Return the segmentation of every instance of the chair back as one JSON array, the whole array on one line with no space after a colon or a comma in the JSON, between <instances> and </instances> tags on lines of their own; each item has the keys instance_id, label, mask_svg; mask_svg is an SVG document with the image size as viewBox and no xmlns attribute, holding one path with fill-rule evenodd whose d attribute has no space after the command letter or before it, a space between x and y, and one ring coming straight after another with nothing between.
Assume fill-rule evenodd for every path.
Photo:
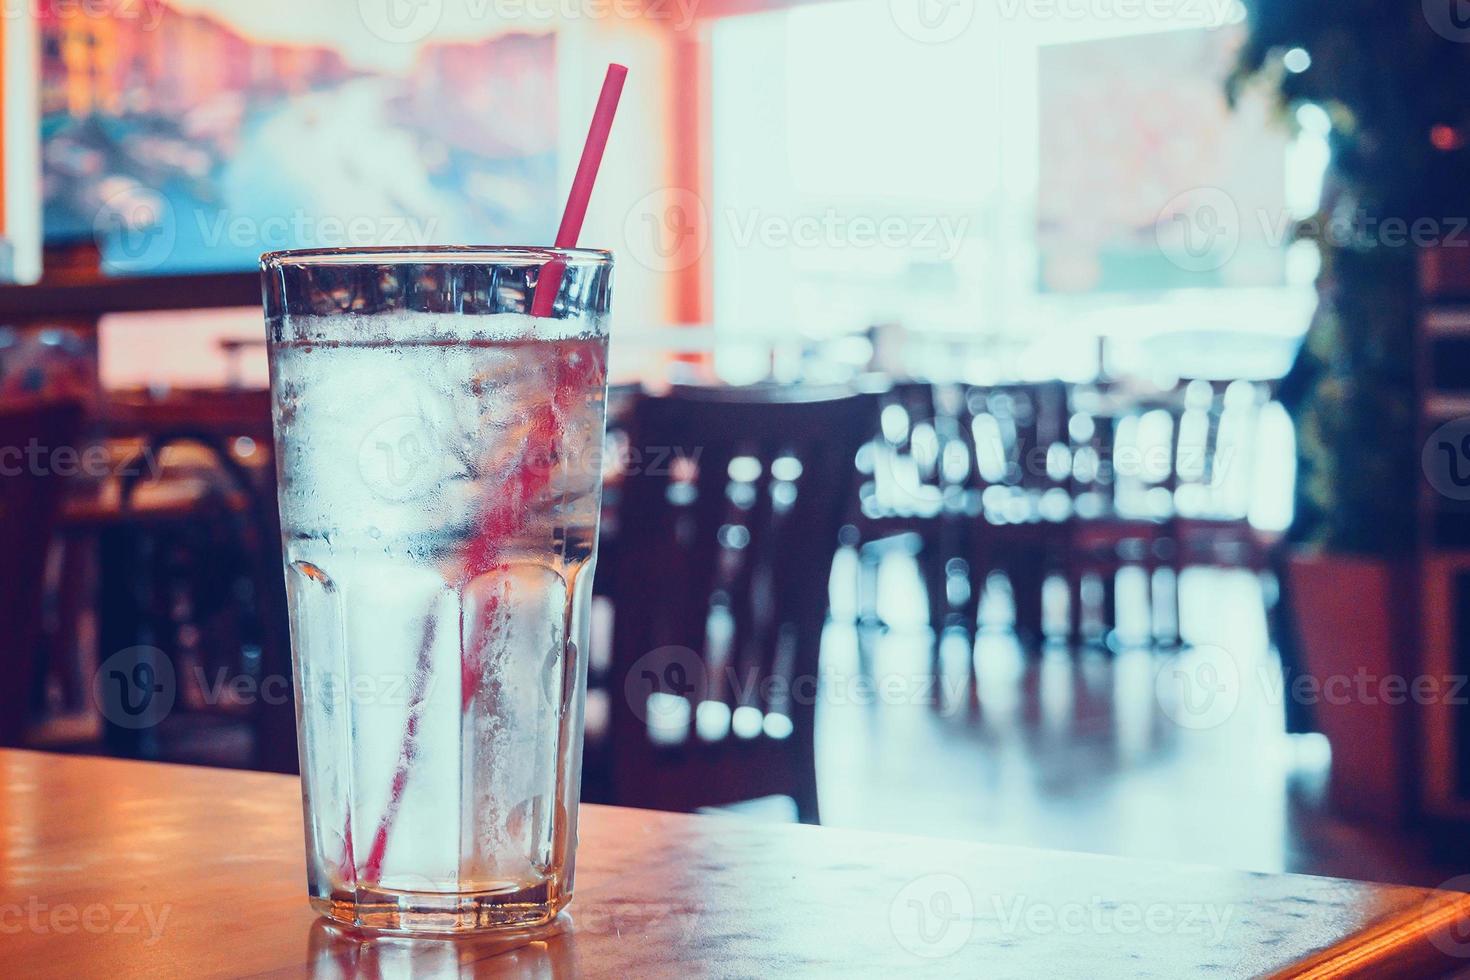
<instances>
[{"instance_id":1,"label":"chair back","mask_svg":"<svg viewBox=\"0 0 1470 980\"><path fill-rule=\"evenodd\" d=\"M896 517L933 517L939 512L943 498L941 452L934 386L926 382L907 381L895 383L878 393L877 433L860 449L856 462L863 477L857 494L862 516L869 519Z\"/></svg>"},{"instance_id":2,"label":"chair back","mask_svg":"<svg viewBox=\"0 0 1470 980\"><path fill-rule=\"evenodd\" d=\"M618 803L684 811L772 795L791 796L803 821L817 821L813 728L819 647L827 610L830 567L857 478L853 460L870 436L877 407L872 395L792 386L763 386L747 389L679 389L636 405L630 435L639 465L631 468L624 485L618 562L611 570L614 610L610 751L613 799Z\"/></svg>"},{"instance_id":3,"label":"chair back","mask_svg":"<svg viewBox=\"0 0 1470 980\"><path fill-rule=\"evenodd\" d=\"M244 568L225 571L248 582L254 622L251 631L261 650L260 673L263 678L292 678L287 605L281 556L281 533L274 462L248 466L238 457L242 443L254 454L273 454L271 395L267 389L178 389L161 398L118 398L109 405L108 425L119 434L142 435L155 457L172 445L194 444L205 448L225 483L244 500L232 533L244 555ZM298 766L295 709L289 698L258 698L252 712L255 768L295 773ZM146 467L130 466L121 487L124 504L129 503Z\"/></svg>"},{"instance_id":4,"label":"chair back","mask_svg":"<svg viewBox=\"0 0 1470 980\"><path fill-rule=\"evenodd\" d=\"M1251 508L1257 463L1261 450L1260 423L1264 409L1270 402L1269 386L1252 381L1210 382L1193 380L1185 386L1184 408L1178 421L1175 503L1180 518L1246 522Z\"/></svg>"},{"instance_id":5,"label":"chair back","mask_svg":"<svg viewBox=\"0 0 1470 980\"><path fill-rule=\"evenodd\" d=\"M270 435L271 413L271 392L263 388L177 388L159 396L147 390L122 391L109 397L104 406L104 423L113 434L125 437L167 435L185 432L193 436L222 438L226 437Z\"/></svg>"},{"instance_id":6,"label":"chair back","mask_svg":"<svg viewBox=\"0 0 1470 980\"><path fill-rule=\"evenodd\" d=\"M1267 385L1241 380L1225 382L1196 379L1181 382L1172 390L1153 397L1139 398L1116 416L1109 434L1113 441L1115 510L1124 515L1162 520L1174 518L1245 522L1251 503L1258 455L1261 451L1259 424L1271 396Z\"/></svg>"},{"instance_id":7,"label":"chair back","mask_svg":"<svg viewBox=\"0 0 1470 980\"><path fill-rule=\"evenodd\" d=\"M82 419L81 406L73 402L29 401L0 407L0 675L0 746L17 746L23 741L30 719L39 653L47 556L63 498L65 478L57 474L58 450L65 448L75 452ZM28 452L35 446L43 452Z\"/></svg>"},{"instance_id":8,"label":"chair back","mask_svg":"<svg viewBox=\"0 0 1470 980\"><path fill-rule=\"evenodd\" d=\"M1065 453L1068 438L1067 387L1061 381L971 388L965 398L967 413L963 430L972 445L974 488L980 493L986 518L992 523L1023 524L1045 520L1053 522L1066 517L1066 507L1057 503L1065 498L1068 475L1066 464L1059 463L1057 452Z\"/></svg>"}]
</instances>

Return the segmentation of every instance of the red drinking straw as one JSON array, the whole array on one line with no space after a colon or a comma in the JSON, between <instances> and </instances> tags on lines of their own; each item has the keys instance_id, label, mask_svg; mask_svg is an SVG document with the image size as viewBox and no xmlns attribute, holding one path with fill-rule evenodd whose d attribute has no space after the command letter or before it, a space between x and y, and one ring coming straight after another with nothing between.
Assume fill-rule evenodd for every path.
<instances>
[{"instance_id":1,"label":"red drinking straw","mask_svg":"<svg viewBox=\"0 0 1470 980\"><path fill-rule=\"evenodd\" d=\"M554 244L557 249L576 248L592 191L608 139L627 73L626 67L615 63L609 65ZM551 315L565 269L565 262L554 260L545 265L541 271L531 310L533 316L546 317Z\"/></svg>"},{"instance_id":2,"label":"red drinking straw","mask_svg":"<svg viewBox=\"0 0 1470 980\"><path fill-rule=\"evenodd\" d=\"M415 669L416 686L410 696L409 716L391 785L388 804L378 823L360 875L357 869L350 813L343 831L346 845L344 873L363 883L376 884L381 877L388 842L398 815L416 754L419 717L425 702L435 627L431 617L426 623ZM610 63L555 242L556 248L575 248L628 70L622 65ZM532 470L519 475L503 496L478 518L479 534L464 560L466 568L481 570L494 567L499 543L513 535L527 504L549 479L549 473ZM542 317L551 316L566 264L557 258L541 268L531 314ZM462 655L462 711L469 711L478 689L478 655ZM534 428L546 442L555 437L555 416L551 408L544 408ZM558 397L585 390L585 378L557 387ZM497 604L492 600L487 607L487 619Z\"/></svg>"}]
</instances>

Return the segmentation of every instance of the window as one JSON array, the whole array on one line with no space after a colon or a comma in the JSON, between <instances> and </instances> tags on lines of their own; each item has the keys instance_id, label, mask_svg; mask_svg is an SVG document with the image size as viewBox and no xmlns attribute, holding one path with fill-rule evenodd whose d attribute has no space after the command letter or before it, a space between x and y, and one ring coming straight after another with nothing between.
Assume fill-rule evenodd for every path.
<instances>
[{"instance_id":1,"label":"window","mask_svg":"<svg viewBox=\"0 0 1470 980\"><path fill-rule=\"evenodd\" d=\"M1090 376L1103 338L1114 370L1190 373L1221 369L1222 349L1240 376L1270 376L1285 369L1311 311L1315 253L1287 242L1292 220L1313 210L1326 151L1321 135L1311 130L1292 144L1261 105L1227 110L1221 82L1242 32L1238 24L1200 24L1193 4L1171 19L1133 18L1018 2L977 6L974 23L945 43L923 43L890 15L896 6L837 2L717 21L712 33L714 169L711 207L715 326L723 331L790 339L821 339L892 321L961 357L945 356L952 369L984 374Z\"/></svg>"}]
</instances>

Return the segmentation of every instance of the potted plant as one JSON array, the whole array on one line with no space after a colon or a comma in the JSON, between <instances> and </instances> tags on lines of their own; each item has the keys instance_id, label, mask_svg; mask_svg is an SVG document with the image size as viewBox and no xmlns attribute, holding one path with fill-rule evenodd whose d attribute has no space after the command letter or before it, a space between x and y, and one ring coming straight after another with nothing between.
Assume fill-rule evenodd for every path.
<instances>
[{"instance_id":1,"label":"potted plant","mask_svg":"<svg viewBox=\"0 0 1470 980\"><path fill-rule=\"evenodd\" d=\"M1293 636L1281 637L1290 718L1300 730L1303 703L1310 700L1315 725L1333 744L1333 802L1346 814L1398 823L1411 807L1414 718L1375 694L1363 696L1362 676L1372 692L1382 678L1414 676L1416 623L1414 590L1419 468L1413 334L1420 302L1419 277L1425 250L1470 245L1470 236L1452 241L1470 194L1470 22L1459 12L1459 0L1255 0L1248 4L1248 37L1228 86L1232 100L1246 85L1265 85L1289 119L1307 103L1327 112L1331 158L1319 212L1297 230L1320 246L1319 303L1302 348L1279 393L1296 427L1298 460L1296 515L1280 565L1301 651L1293 658ZM1327 680L1344 676L1352 679L1330 695ZM1310 683L1296 685L1298 670Z\"/></svg>"}]
</instances>

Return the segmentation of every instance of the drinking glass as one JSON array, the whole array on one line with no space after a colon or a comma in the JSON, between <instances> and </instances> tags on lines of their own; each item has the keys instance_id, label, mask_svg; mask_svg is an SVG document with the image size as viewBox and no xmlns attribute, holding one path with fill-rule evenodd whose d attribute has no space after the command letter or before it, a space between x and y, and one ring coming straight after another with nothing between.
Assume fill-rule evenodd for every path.
<instances>
[{"instance_id":1,"label":"drinking glass","mask_svg":"<svg viewBox=\"0 0 1470 980\"><path fill-rule=\"evenodd\" d=\"M262 257L282 533L297 709L310 902L322 915L354 926L415 932L534 928L550 922L572 897L587 657L588 614L598 537L611 256L591 249L440 248L279 251ZM538 291L555 291L551 316L529 315Z\"/></svg>"}]
</instances>

